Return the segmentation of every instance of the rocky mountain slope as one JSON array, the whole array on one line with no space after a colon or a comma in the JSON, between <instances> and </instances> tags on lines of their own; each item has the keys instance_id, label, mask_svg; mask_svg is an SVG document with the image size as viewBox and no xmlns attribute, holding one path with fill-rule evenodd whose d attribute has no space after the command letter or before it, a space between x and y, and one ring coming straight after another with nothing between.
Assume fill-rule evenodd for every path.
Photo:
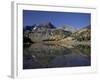
<instances>
[{"instance_id":1,"label":"rocky mountain slope","mask_svg":"<svg viewBox=\"0 0 100 80\"><path fill-rule=\"evenodd\" d=\"M73 40L72 39L79 41L89 41L91 36L91 25L89 25L85 27L84 28L79 30L75 28L69 26L60 28L56 28L51 22L48 22L48 23L36 25L36 24L32 26L28 26L24 27L23 34L25 35L23 35L25 39L24 41L27 40L31 39L30 40L34 42L49 41L57 41L61 40L65 38L71 40L69 39ZM29 39L26 39L26 37L29 38Z\"/></svg>"},{"instance_id":2,"label":"rocky mountain slope","mask_svg":"<svg viewBox=\"0 0 100 80\"><path fill-rule=\"evenodd\" d=\"M91 38L91 25L89 25L87 26L82 29L81 29L73 34L73 36L74 36L76 40L81 41L89 41Z\"/></svg>"},{"instance_id":3,"label":"rocky mountain slope","mask_svg":"<svg viewBox=\"0 0 100 80\"><path fill-rule=\"evenodd\" d=\"M75 27L69 25L65 25L61 27L58 29L63 29L63 30L72 32L73 33L77 32L79 29Z\"/></svg>"}]
</instances>

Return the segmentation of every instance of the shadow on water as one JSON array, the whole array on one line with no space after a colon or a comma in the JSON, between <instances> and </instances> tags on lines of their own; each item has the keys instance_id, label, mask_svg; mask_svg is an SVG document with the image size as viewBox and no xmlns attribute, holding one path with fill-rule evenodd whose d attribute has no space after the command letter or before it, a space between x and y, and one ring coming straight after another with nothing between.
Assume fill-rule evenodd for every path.
<instances>
[{"instance_id":1,"label":"shadow on water","mask_svg":"<svg viewBox=\"0 0 100 80\"><path fill-rule=\"evenodd\" d=\"M34 43L36 44L28 45L24 45L23 50L23 69L29 69L44 68L49 68L64 67L68 67L83 66L90 66L91 63L90 58L91 57L90 54L90 46L86 45L80 45L71 47L73 48L59 46L57 45L52 45L54 44L50 45L51 44L47 45L48 44Z\"/></svg>"}]
</instances>

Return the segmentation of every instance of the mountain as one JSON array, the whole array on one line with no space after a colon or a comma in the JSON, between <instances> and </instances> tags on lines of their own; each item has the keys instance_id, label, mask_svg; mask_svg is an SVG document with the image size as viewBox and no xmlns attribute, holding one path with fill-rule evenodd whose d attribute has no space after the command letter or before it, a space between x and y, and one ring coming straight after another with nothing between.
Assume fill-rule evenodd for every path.
<instances>
[{"instance_id":1,"label":"mountain","mask_svg":"<svg viewBox=\"0 0 100 80\"><path fill-rule=\"evenodd\" d=\"M91 40L91 25L89 25L79 30L72 35L76 38L74 39L77 39L79 41L87 41Z\"/></svg>"},{"instance_id":2,"label":"mountain","mask_svg":"<svg viewBox=\"0 0 100 80\"><path fill-rule=\"evenodd\" d=\"M27 29L28 31L32 31L32 30L36 25L35 23L34 25L26 26L23 28L25 32Z\"/></svg>"},{"instance_id":3,"label":"mountain","mask_svg":"<svg viewBox=\"0 0 100 80\"><path fill-rule=\"evenodd\" d=\"M52 29L56 29L56 28L51 22L46 22L48 23L44 23L37 25L35 25L32 30L34 32L35 30L39 30L37 31L42 30Z\"/></svg>"},{"instance_id":4,"label":"mountain","mask_svg":"<svg viewBox=\"0 0 100 80\"><path fill-rule=\"evenodd\" d=\"M48 41L57 40L55 41L60 40L66 37L71 35L72 33L68 31L66 31L59 29L49 29L49 28L46 30L41 30L43 29L39 30L35 30L35 31L30 33L29 36L29 37L33 42L38 41L36 42L41 41Z\"/></svg>"},{"instance_id":5,"label":"mountain","mask_svg":"<svg viewBox=\"0 0 100 80\"><path fill-rule=\"evenodd\" d=\"M73 33L79 30L78 28L72 26L66 25L64 26L59 28L59 29L63 29L63 30L72 32Z\"/></svg>"},{"instance_id":6,"label":"mountain","mask_svg":"<svg viewBox=\"0 0 100 80\"><path fill-rule=\"evenodd\" d=\"M50 22L46 22L48 23L37 24L39 25L35 24L30 26L26 26L22 29L25 31L27 30L28 31L40 30L45 29L55 29L56 27Z\"/></svg>"},{"instance_id":7,"label":"mountain","mask_svg":"<svg viewBox=\"0 0 100 80\"><path fill-rule=\"evenodd\" d=\"M73 40L82 41L89 41L91 37L91 25L89 25L81 29L80 30L71 26L66 26L59 28L55 27L51 22L46 22L48 23L37 24L39 25L35 24L32 26L26 26L24 30L24 34L23 32L24 35L23 35L25 39L24 42L30 41L31 42L32 41L33 42L48 41L56 41L61 40L65 38L69 38L68 37L75 39Z\"/></svg>"},{"instance_id":8,"label":"mountain","mask_svg":"<svg viewBox=\"0 0 100 80\"><path fill-rule=\"evenodd\" d=\"M26 30L24 32L24 36L27 37L28 37L34 42L42 41L46 41L57 40L55 41L60 40L66 37L71 35L72 33L69 31L67 31L62 29L58 29L50 22L46 22L48 23L44 23L37 25L32 26L28 28L26 28Z\"/></svg>"},{"instance_id":9,"label":"mountain","mask_svg":"<svg viewBox=\"0 0 100 80\"><path fill-rule=\"evenodd\" d=\"M53 29L57 28L50 22L45 23L39 24L38 28L44 28Z\"/></svg>"}]
</instances>

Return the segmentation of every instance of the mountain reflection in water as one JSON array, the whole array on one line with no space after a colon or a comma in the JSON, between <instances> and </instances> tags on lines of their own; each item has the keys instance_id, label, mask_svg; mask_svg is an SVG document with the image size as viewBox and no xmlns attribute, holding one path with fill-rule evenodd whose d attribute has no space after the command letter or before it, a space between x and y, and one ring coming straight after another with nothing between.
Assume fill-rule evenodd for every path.
<instances>
[{"instance_id":1,"label":"mountain reflection in water","mask_svg":"<svg viewBox=\"0 0 100 80\"><path fill-rule=\"evenodd\" d=\"M91 62L90 59L91 61L90 56L91 58L90 53L90 46L88 45L83 45L73 46L75 47L71 46L65 47L57 45L53 45L47 44L35 43L37 44L28 45L24 45L23 50L23 69L29 69L44 68L49 68L64 67L68 67L83 66L90 66Z\"/></svg>"}]
</instances>

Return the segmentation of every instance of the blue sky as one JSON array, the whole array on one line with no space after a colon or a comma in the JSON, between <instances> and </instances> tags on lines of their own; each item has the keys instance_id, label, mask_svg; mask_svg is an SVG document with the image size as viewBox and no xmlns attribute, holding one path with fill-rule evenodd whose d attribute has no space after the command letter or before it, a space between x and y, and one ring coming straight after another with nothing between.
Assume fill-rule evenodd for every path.
<instances>
[{"instance_id":1,"label":"blue sky","mask_svg":"<svg viewBox=\"0 0 100 80\"><path fill-rule=\"evenodd\" d=\"M91 15L88 13L78 13L72 12L74 13L70 12L58 12L44 11L39 11L27 10L23 10L23 25L26 26L30 26L35 24L39 24L43 23L50 22L57 27L60 27L64 25L68 25L78 28L82 28L90 24L91 22Z\"/></svg>"}]
</instances>

